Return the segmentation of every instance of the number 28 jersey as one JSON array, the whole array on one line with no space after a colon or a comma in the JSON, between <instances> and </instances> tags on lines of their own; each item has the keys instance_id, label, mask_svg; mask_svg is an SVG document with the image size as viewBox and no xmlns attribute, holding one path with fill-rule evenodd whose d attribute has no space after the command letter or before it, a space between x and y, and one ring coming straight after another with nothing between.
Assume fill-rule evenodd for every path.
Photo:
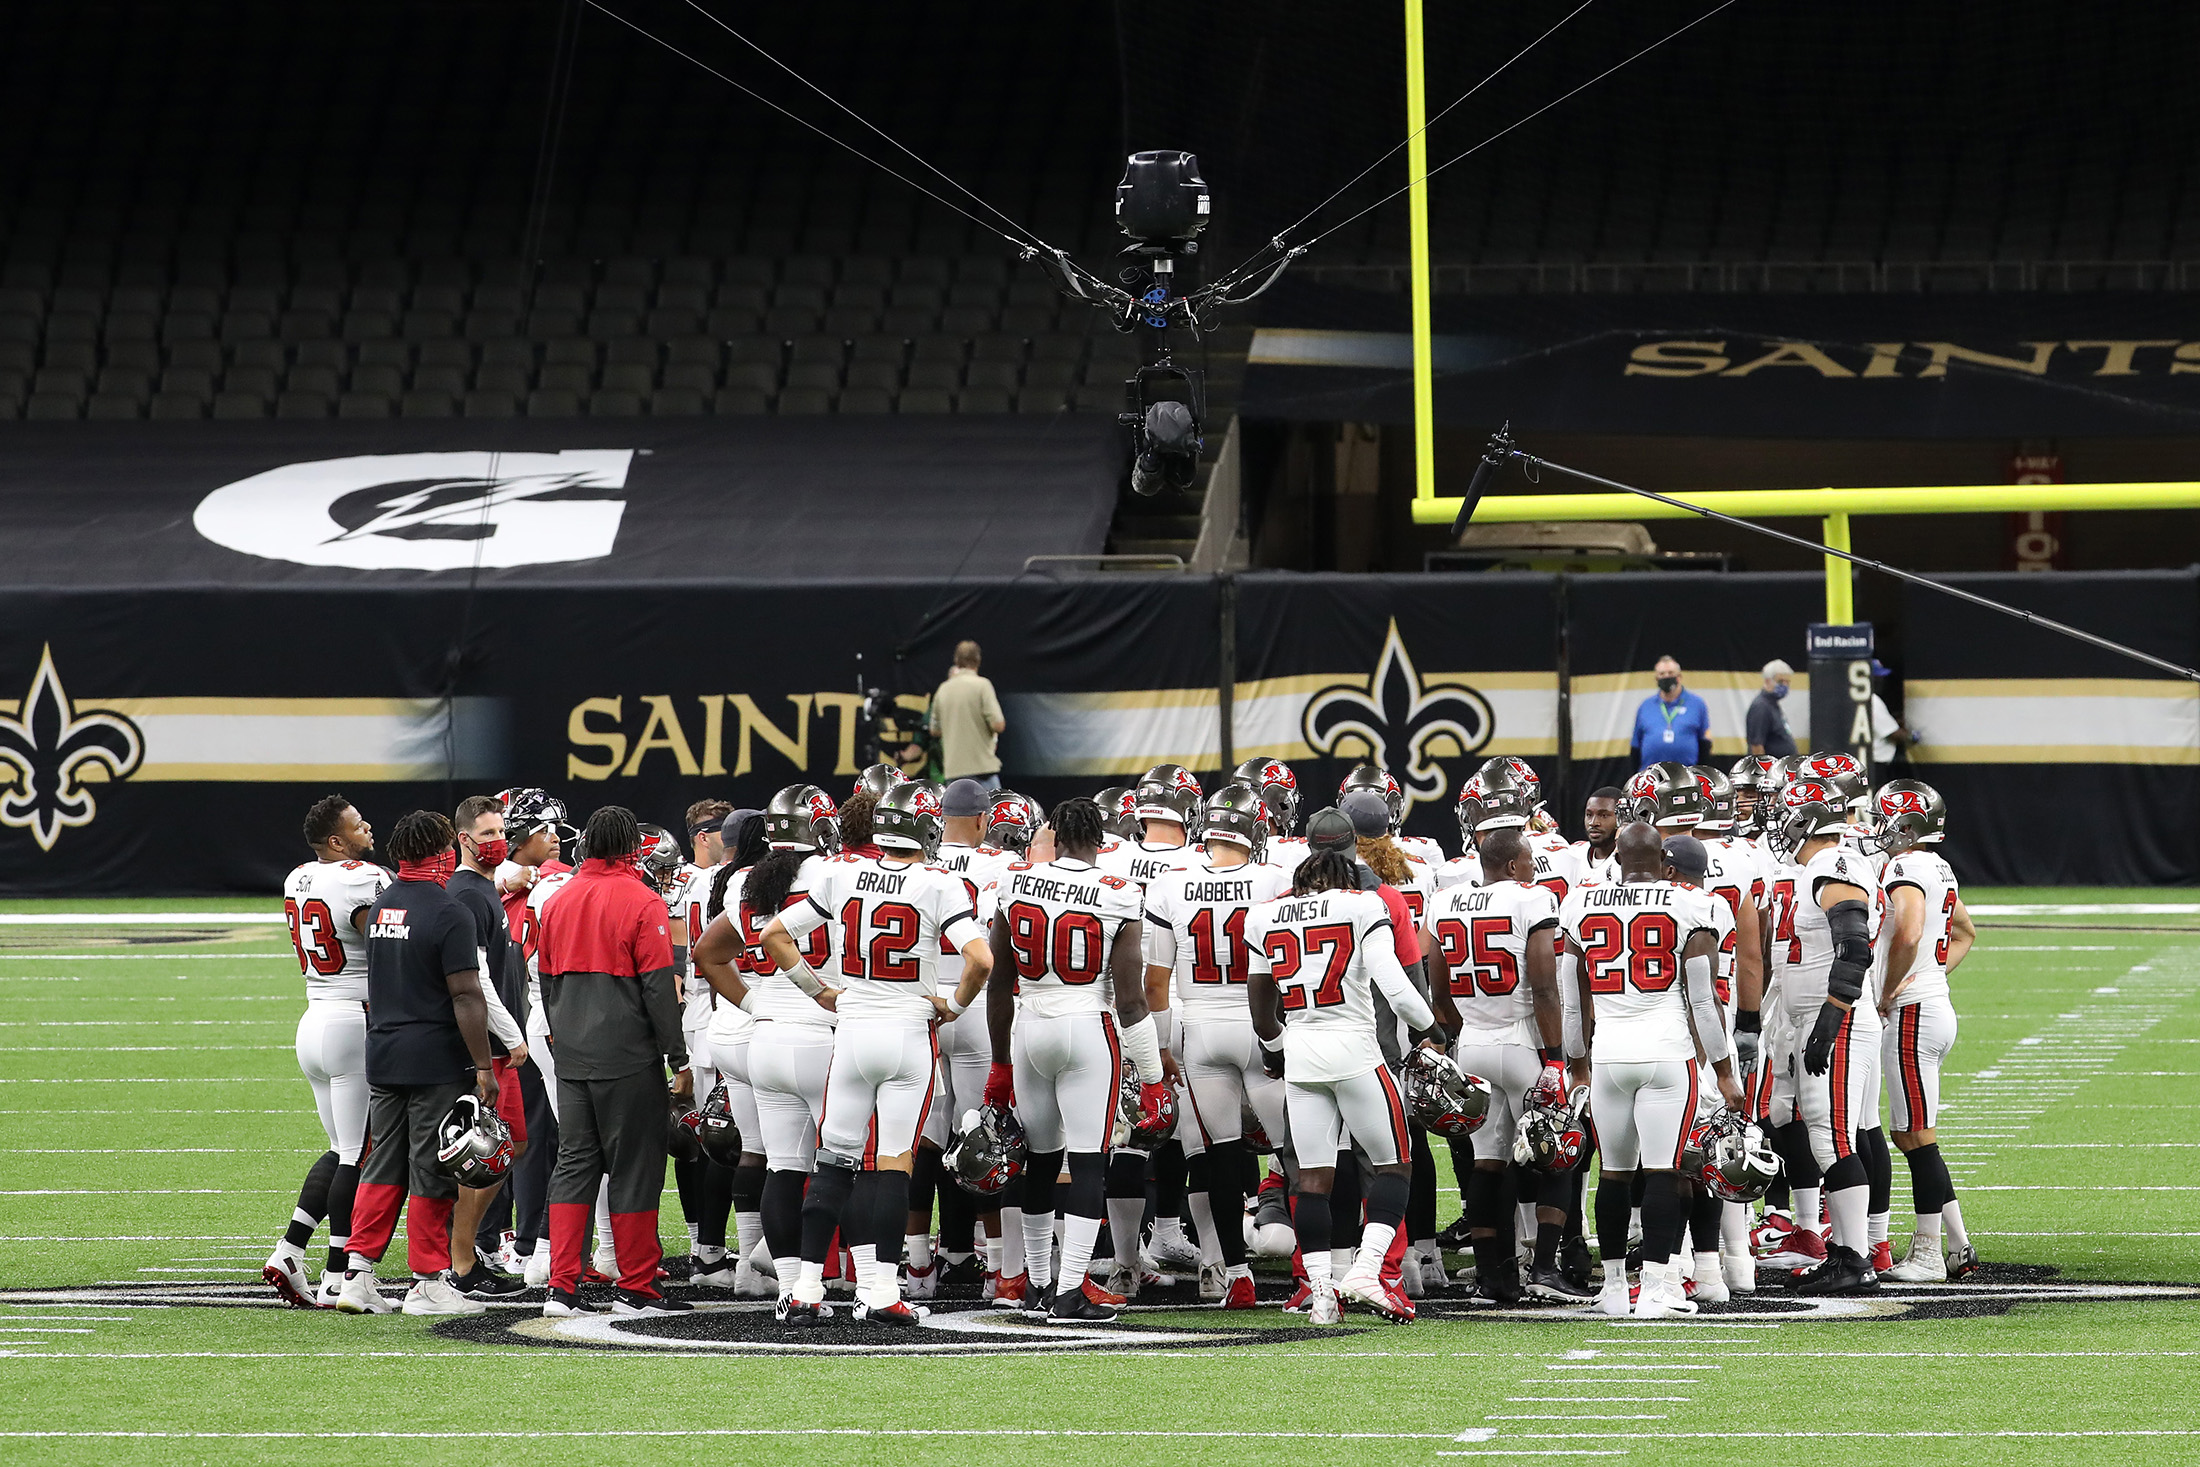
<instances>
[{"instance_id":1,"label":"number 28 jersey","mask_svg":"<svg viewBox=\"0 0 2200 1467\"><path fill-rule=\"evenodd\" d=\"M1080 860L1060 859L1051 862L1013 865L1001 876L997 897L997 921L1003 925L1019 984L1019 998L1028 1013L1043 1019L1098 1012L1111 1007L1109 985L1103 982L1114 947L1126 925L1141 919L1143 897L1137 884Z\"/></svg>"},{"instance_id":2,"label":"number 28 jersey","mask_svg":"<svg viewBox=\"0 0 2200 1467\"><path fill-rule=\"evenodd\" d=\"M1480 887L1454 886L1438 893L1430 910L1428 929L1440 950L1466 1042L1541 1045L1534 1020L1532 994L1525 981L1528 946L1531 938L1548 946L1558 921L1558 900L1548 888L1506 880Z\"/></svg>"},{"instance_id":3,"label":"number 28 jersey","mask_svg":"<svg viewBox=\"0 0 2200 1467\"><path fill-rule=\"evenodd\" d=\"M840 1019L883 1019L928 1021L934 1018L935 969L943 938L960 948L986 935L975 919L972 901L962 879L926 865L844 854L824 862L804 902L787 910L780 919L798 944L827 921L838 921L838 962L826 977L845 989L836 1006Z\"/></svg>"},{"instance_id":4,"label":"number 28 jersey","mask_svg":"<svg viewBox=\"0 0 2200 1467\"><path fill-rule=\"evenodd\" d=\"M1579 950L1595 1019L1591 1058L1597 1062L1631 1062L1693 1059L1697 1051L1689 1023L1681 955L1696 930L1719 931L1710 893L1662 881L1628 881L1577 889L1561 907L1559 922L1566 939Z\"/></svg>"},{"instance_id":5,"label":"number 28 jersey","mask_svg":"<svg viewBox=\"0 0 2200 1467\"><path fill-rule=\"evenodd\" d=\"M1253 908L1246 925L1249 972L1273 975L1285 1014L1284 1037L1287 1079L1304 1083L1357 1078L1384 1064L1376 1036L1373 990L1379 985L1396 1014L1418 1029L1432 1021L1426 1005L1409 984L1398 962L1389 909L1377 893L1330 889L1303 896L1287 896Z\"/></svg>"},{"instance_id":6,"label":"number 28 jersey","mask_svg":"<svg viewBox=\"0 0 2200 1467\"><path fill-rule=\"evenodd\" d=\"M311 861L295 869L284 882L285 915L310 999L367 1000L367 945L352 923L357 910L372 903L392 879L385 869L370 862L349 860L337 862Z\"/></svg>"},{"instance_id":7,"label":"number 28 jersey","mask_svg":"<svg viewBox=\"0 0 2200 1467\"><path fill-rule=\"evenodd\" d=\"M1202 864L1158 876L1146 887L1144 953L1147 964L1172 969L1172 992L1185 1022L1247 1020L1245 925L1253 908L1287 893L1293 877L1278 866L1248 862L1219 869Z\"/></svg>"}]
</instances>

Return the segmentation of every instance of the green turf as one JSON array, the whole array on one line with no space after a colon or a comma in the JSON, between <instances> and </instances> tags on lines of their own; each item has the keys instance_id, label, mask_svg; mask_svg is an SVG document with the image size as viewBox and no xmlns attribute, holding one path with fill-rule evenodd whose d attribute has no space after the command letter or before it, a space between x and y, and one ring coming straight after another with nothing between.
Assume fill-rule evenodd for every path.
<instances>
[{"instance_id":1,"label":"green turf","mask_svg":"<svg viewBox=\"0 0 2200 1467\"><path fill-rule=\"evenodd\" d=\"M1604 1458L1646 1463L1745 1459L2024 1464L2184 1460L2200 1440L2200 1303L2180 1300L2019 1305L2006 1315L1719 1328L1712 1319L1663 1325L1426 1320L1401 1330L1352 1319L1332 1337L1292 1343L1094 1356L792 1359L633 1355L476 1344L440 1338L423 1321L216 1308L0 1307L0 1432L218 1433L201 1437L0 1437L6 1462L459 1462L520 1451L530 1463L709 1453L743 1461L1115 1463L1192 1457L1213 1464L1301 1458L1375 1463ZM321 1136L291 1052L300 982L280 928L213 929L210 940L147 943L127 929L0 926L0 1277L10 1286L253 1278ZM1955 983L1962 1028L1943 1133L1973 1232L1989 1260L2054 1265L2066 1280L2200 1282L2200 934L2096 930L2092 917L2021 931L1991 925ZM2187 892L1979 892L1974 903L2184 900ZM231 1433L666 1433L488 1439L237 1436ZM1208 1331L1289 1324L1266 1309L1251 1316L1146 1316ZM1897 1163L1896 1237L1906 1234L1906 1179ZM938 1432L890 1440L785 1432ZM40 1317L77 1334L21 1332ZM134 909L208 910L197 898ZM783 1433L698 1439L696 1431Z\"/></svg>"}]
</instances>

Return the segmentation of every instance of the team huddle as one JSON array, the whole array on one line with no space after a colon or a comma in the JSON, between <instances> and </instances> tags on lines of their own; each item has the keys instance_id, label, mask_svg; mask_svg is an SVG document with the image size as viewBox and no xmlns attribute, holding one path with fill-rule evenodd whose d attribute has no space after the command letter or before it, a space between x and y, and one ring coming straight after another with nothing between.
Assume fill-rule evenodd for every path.
<instances>
[{"instance_id":1,"label":"team huddle","mask_svg":"<svg viewBox=\"0 0 2200 1467\"><path fill-rule=\"evenodd\" d=\"M315 856L286 882L286 906L310 998L297 1043L329 1140L264 1275L293 1304L387 1313L373 1273L407 1195L408 1314L463 1314L537 1286L552 1317L594 1312L582 1285L610 1285L615 1314L679 1314L656 1221L668 1155L689 1234L686 1283L765 1301L785 1328L919 1323L934 1300L967 1299L1044 1324L1105 1325L1133 1298L1256 1309L1254 1258L1291 1262L1290 1311L1322 1325L1354 1307L1403 1324L1432 1293L1660 1319L1772 1286L1814 1295L1960 1278L1979 1267L1936 1138L1940 1071L1957 1035L1948 979L1975 936L1940 844L1946 808L1920 781L1869 782L1854 757L1828 753L1715 768L1662 763L1585 801L1585 841L1564 841L1525 760L1491 758L1459 791L1460 855L1402 831L1403 790L1377 765L1355 767L1332 805L1301 818L1298 778L1282 761L1247 760L1212 794L1177 764L1043 812L1023 795L869 769L842 803L811 784L783 788L761 812L703 800L687 811L688 842L608 806L575 833L558 801L524 788L398 822L395 877L369 860L373 832L340 795L316 804L305 825ZM1906 1257L1894 1261L1882 1087L1917 1212ZM1462 1215L1439 1230L1436 1142L1448 1149ZM329 1263L316 1285L302 1260L324 1216Z\"/></svg>"}]
</instances>

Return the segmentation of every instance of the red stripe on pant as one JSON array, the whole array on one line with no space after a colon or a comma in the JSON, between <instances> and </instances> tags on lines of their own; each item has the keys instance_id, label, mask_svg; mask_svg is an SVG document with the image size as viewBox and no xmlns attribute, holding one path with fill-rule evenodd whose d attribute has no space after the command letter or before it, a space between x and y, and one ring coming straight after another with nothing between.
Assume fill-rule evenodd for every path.
<instances>
[{"instance_id":1,"label":"red stripe on pant","mask_svg":"<svg viewBox=\"0 0 2200 1467\"><path fill-rule=\"evenodd\" d=\"M416 1195L411 1197L407 1209L408 1259L411 1270L418 1275L435 1275L452 1267L451 1222L456 1199L429 1198Z\"/></svg>"},{"instance_id":2,"label":"red stripe on pant","mask_svg":"<svg viewBox=\"0 0 2200 1467\"><path fill-rule=\"evenodd\" d=\"M406 1198L406 1188L401 1185L359 1182L355 1192L352 1230L347 1245L349 1251L369 1260L379 1261L392 1238L397 1218Z\"/></svg>"},{"instance_id":3,"label":"red stripe on pant","mask_svg":"<svg viewBox=\"0 0 2200 1467\"><path fill-rule=\"evenodd\" d=\"M659 1233L659 1214L657 1208L644 1211L611 1214L611 1225L616 1255L620 1270L619 1286L631 1292L655 1293L655 1275L663 1256Z\"/></svg>"},{"instance_id":4,"label":"red stripe on pant","mask_svg":"<svg viewBox=\"0 0 2200 1467\"><path fill-rule=\"evenodd\" d=\"M1396 1160L1410 1164L1412 1154L1410 1136L1404 1114L1402 1100L1387 1067L1381 1067L1374 1072L1383 1088L1387 1099L1394 1142L1397 1149Z\"/></svg>"},{"instance_id":5,"label":"red stripe on pant","mask_svg":"<svg viewBox=\"0 0 2200 1467\"><path fill-rule=\"evenodd\" d=\"M1855 1015L1852 1010L1844 1014L1835 1039L1829 1083L1830 1125L1833 1147L1837 1160L1852 1155L1855 1136L1848 1126L1848 1109L1846 1098L1849 1081L1849 1050Z\"/></svg>"},{"instance_id":6,"label":"red stripe on pant","mask_svg":"<svg viewBox=\"0 0 2200 1467\"><path fill-rule=\"evenodd\" d=\"M931 1048L932 1066L924 1099L918 1114L911 1144L912 1156L917 1142L923 1135L936 1092L939 1069L939 1050L936 1027L927 1030Z\"/></svg>"},{"instance_id":7,"label":"red stripe on pant","mask_svg":"<svg viewBox=\"0 0 2200 1467\"><path fill-rule=\"evenodd\" d=\"M552 1263L550 1288L569 1293L577 1291L584 1266L587 1237L592 1218L593 1201L576 1203L552 1203L548 1206Z\"/></svg>"},{"instance_id":8,"label":"red stripe on pant","mask_svg":"<svg viewBox=\"0 0 2200 1467\"><path fill-rule=\"evenodd\" d=\"M1686 1106L1683 1112L1676 1144L1674 1163L1676 1170L1681 1168L1698 1103L1699 1075L1697 1064L1693 1058L1686 1061L1689 1083L1689 1088Z\"/></svg>"},{"instance_id":9,"label":"red stripe on pant","mask_svg":"<svg viewBox=\"0 0 2200 1467\"><path fill-rule=\"evenodd\" d=\"M1104 1154L1112 1149L1109 1144L1112 1137L1114 1116L1119 1102L1123 1063L1121 1046L1112 1014L1103 1011L1100 1016L1104 1034L1111 1056L1112 1075L1107 1090L1107 1111L1100 1134Z\"/></svg>"},{"instance_id":10,"label":"red stripe on pant","mask_svg":"<svg viewBox=\"0 0 2200 1467\"><path fill-rule=\"evenodd\" d=\"M1934 1123L1929 1111L1929 1098L1923 1082L1921 1057L1919 1051L1923 1009L1921 1004L1912 1004L1904 1008L1900 1038L1900 1063L1906 1087L1910 1091L1909 1115L1910 1129L1915 1130L1930 1128Z\"/></svg>"}]
</instances>

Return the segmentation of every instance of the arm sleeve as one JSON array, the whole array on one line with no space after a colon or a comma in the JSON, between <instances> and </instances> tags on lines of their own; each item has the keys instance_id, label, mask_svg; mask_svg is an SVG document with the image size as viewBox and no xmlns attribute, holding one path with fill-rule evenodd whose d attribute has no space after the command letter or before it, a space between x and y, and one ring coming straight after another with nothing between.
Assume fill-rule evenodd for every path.
<instances>
[{"instance_id":1,"label":"arm sleeve","mask_svg":"<svg viewBox=\"0 0 2200 1467\"><path fill-rule=\"evenodd\" d=\"M492 1037L508 1050L525 1042L525 1034L504 1003L488 971L488 956L486 950L477 948L481 971L481 987L487 1011L487 1026Z\"/></svg>"},{"instance_id":2,"label":"arm sleeve","mask_svg":"<svg viewBox=\"0 0 2200 1467\"><path fill-rule=\"evenodd\" d=\"M1434 1026L1434 1015L1427 1001L1416 991L1399 962L1392 944L1381 940L1376 933L1368 933L1370 939L1363 948L1371 977L1395 1014L1414 1030L1423 1030Z\"/></svg>"},{"instance_id":3,"label":"arm sleeve","mask_svg":"<svg viewBox=\"0 0 2200 1467\"><path fill-rule=\"evenodd\" d=\"M1702 1044L1706 1060L1713 1063L1732 1057L1732 1048L1725 1029L1723 1016L1714 991L1713 978L1714 956L1704 955L1684 960L1687 997L1696 1033Z\"/></svg>"},{"instance_id":4,"label":"arm sleeve","mask_svg":"<svg viewBox=\"0 0 2200 1467\"><path fill-rule=\"evenodd\" d=\"M1828 991L1830 996L1852 1004L1860 998L1871 966L1872 956L1868 933L1868 909L1862 901L1844 900L1836 903L1826 914L1833 941L1833 954L1828 973Z\"/></svg>"},{"instance_id":5,"label":"arm sleeve","mask_svg":"<svg viewBox=\"0 0 2200 1467\"><path fill-rule=\"evenodd\" d=\"M1571 1059L1587 1057L1587 1043L1579 1004L1578 981L1579 956L1569 952L1561 952L1557 960L1557 976L1562 1014L1562 1045L1565 1056Z\"/></svg>"}]
</instances>

